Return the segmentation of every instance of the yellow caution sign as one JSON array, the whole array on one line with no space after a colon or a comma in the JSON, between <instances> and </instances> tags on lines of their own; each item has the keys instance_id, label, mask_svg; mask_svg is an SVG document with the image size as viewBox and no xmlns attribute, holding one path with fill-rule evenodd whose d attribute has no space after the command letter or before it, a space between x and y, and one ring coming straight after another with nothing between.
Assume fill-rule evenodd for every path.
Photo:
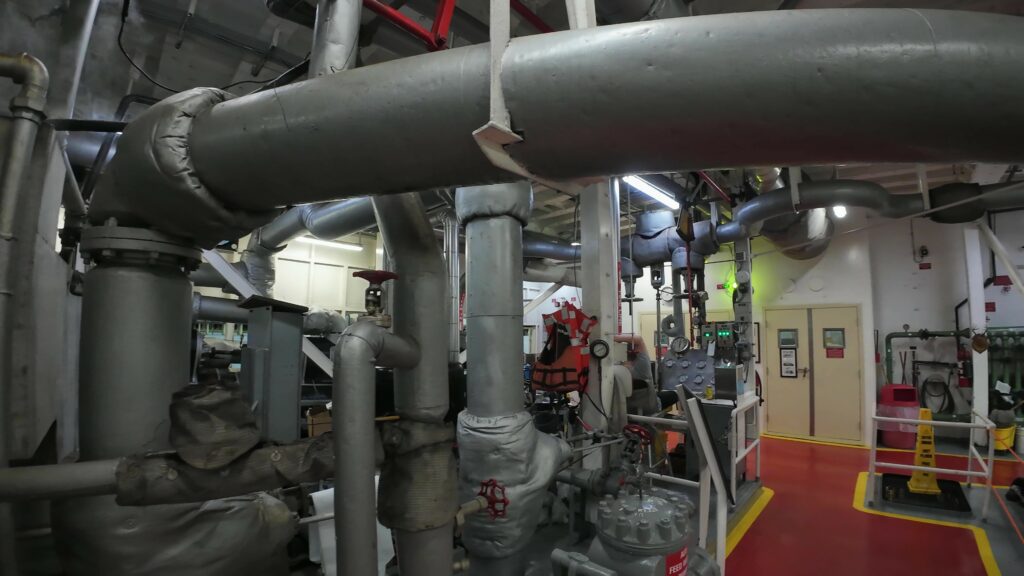
<instances>
[{"instance_id":1,"label":"yellow caution sign","mask_svg":"<svg viewBox=\"0 0 1024 576\"><path fill-rule=\"evenodd\" d=\"M934 430L933 426L926 424L918 424L917 437L914 466L936 468L935 455ZM908 488L912 493L936 495L941 492L934 472L915 470L908 484ZM920 408L919 420L932 420L932 414L930 409Z\"/></svg>"}]
</instances>

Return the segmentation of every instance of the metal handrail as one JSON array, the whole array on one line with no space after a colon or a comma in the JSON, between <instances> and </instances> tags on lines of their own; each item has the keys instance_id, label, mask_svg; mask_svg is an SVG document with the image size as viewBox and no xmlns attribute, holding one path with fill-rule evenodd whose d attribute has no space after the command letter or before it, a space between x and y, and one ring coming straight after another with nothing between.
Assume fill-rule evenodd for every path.
<instances>
[{"instance_id":1,"label":"metal handrail","mask_svg":"<svg viewBox=\"0 0 1024 576\"><path fill-rule=\"evenodd\" d=\"M974 412L975 421L967 423L963 422L948 422L872 415L872 430L870 436L870 453L867 486L867 506L874 506L876 468L881 467L897 470L924 471L952 475L961 475L965 477L968 490L972 486L970 479L978 477L985 478L986 488L981 517L987 521L992 489L992 476L994 468L994 439L995 424L989 419ZM981 455L970 438L966 470L928 467L877 461L877 436L879 422L887 422L920 425L930 425L934 427L984 429L989 433L987 462ZM972 470L976 458L981 468L980 472Z\"/></svg>"},{"instance_id":2,"label":"metal handrail","mask_svg":"<svg viewBox=\"0 0 1024 576\"><path fill-rule=\"evenodd\" d=\"M755 439L746 445L746 434L741 438L739 431L739 421L752 408L759 406L759 398L754 394L748 394L738 399L736 407L732 411L731 415L732 433L730 466L731 470L730 478L732 493L736 496L737 470L737 465L745 459L752 451L756 450L755 480L759 480L761 473L761 459L760 414L759 410L754 410L755 418L753 425L757 433ZM741 451L741 444L745 444Z\"/></svg>"}]
</instances>

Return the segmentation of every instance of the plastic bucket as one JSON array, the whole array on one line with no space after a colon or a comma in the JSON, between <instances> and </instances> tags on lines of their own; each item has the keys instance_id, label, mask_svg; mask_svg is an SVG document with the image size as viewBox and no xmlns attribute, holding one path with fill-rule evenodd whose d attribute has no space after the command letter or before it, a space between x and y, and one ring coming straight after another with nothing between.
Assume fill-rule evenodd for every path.
<instances>
[{"instance_id":1,"label":"plastic bucket","mask_svg":"<svg viewBox=\"0 0 1024 576\"><path fill-rule=\"evenodd\" d=\"M1006 451L1013 448L1015 437L1017 430L1016 425L1004 428L996 428L994 432L994 450Z\"/></svg>"}]
</instances>

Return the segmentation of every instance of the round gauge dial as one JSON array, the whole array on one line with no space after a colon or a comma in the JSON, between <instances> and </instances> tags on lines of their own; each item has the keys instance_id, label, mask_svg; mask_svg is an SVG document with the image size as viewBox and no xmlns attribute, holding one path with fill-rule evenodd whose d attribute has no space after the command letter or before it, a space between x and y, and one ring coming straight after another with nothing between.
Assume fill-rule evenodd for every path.
<instances>
[{"instance_id":1,"label":"round gauge dial","mask_svg":"<svg viewBox=\"0 0 1024 576\"><path fill-rule=\"evenodd\" d=\"M610 352L610 346L606 341L599 339L590 342L590 354L599 360L607 357Z\"/></svg>"},{"instance_id":2,"label":"round gauge dial","mask_svg":"<svg viewBox=\"0 0 1024 576\"><path fill-rule=\"evenodd\" d=\"M690 344L689 340L684 337L677 337L671 341L670 346L671 351L677 354L681 354L685 352L690 349Z\"/></svg>"}]
</instances>

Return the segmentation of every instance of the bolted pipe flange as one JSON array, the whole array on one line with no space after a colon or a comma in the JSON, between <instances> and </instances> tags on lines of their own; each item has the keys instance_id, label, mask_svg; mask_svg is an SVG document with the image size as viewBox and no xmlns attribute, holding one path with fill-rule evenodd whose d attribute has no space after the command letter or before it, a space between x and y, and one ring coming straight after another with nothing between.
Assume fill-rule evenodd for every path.
<instances>
[{"instance_id":1,"label":"bolted pipe flange","mask_svg":"<svg viewBox=\"0 0 1024 576\"><path fill-rule=\"evenodd\" d=\"M171 267L191 271L198 267L201 257L201 252L197 247L185 240L164 234L150 229L118 226L114 222L105 225L87 228L82 232L81 249L86 263Z\"/></svg>"}]
</instances>

